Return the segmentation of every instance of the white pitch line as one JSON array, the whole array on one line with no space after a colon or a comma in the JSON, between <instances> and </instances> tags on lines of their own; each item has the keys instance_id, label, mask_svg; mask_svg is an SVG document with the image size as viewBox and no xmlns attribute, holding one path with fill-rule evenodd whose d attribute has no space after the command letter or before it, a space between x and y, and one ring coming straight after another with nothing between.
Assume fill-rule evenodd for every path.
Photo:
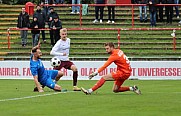
<instances>
[{"instance_id":1,"label":"white pitch line","mask_svg":"<svg viewBox=\"0 0 181 116\"><path fill-rule=\"evenodd\" d=\"M27 99L39 97L47 96L59 94L66 93L68 92L56 92L54 93L44 94L40 95L30 96L15 98L5 99L0 100L0 102L9 101L14 101L18 100Z\"/></svg>"},{"instance_id":2,"label":"white pitch line","mask_svg":"<svg viewBox=\"0 0 181 116\"><path fill-rule=\"evenodd\" d=\"M165 94L163 93L167 94L169 93L170 94L181 94L181 92L145 92L143 93L148 93L155 94L153 93L158 94L156 93L160 94L158 93Z\"/></svg>"}]
</instances>

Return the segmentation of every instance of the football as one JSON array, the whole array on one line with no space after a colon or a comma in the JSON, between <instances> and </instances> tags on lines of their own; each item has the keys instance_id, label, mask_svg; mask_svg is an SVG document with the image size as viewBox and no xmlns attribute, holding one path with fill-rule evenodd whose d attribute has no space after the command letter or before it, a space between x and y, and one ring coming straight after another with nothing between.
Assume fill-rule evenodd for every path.
<instances>
[{"instance_id":1,"label":"football","mask_svg":"<svg viewBox=\"0 0 181 116\"><path fill-rule=\"evenodd\" d=\"M50 62L52 67L55 67L60 66L61 62L59 59L60 58L54 57L53 57Z\"/></svg>"}]
</instances>

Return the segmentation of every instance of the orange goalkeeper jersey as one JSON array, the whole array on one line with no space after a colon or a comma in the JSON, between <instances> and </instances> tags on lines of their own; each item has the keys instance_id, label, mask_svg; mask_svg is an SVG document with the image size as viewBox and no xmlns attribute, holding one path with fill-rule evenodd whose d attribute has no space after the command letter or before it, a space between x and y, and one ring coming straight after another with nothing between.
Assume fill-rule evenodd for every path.
<instances>
[{"instance_id":1,"label":"orange goalkeeper jersey","mask_svg":"<svg viewBox=\"0 0 181 116\"><path fill-rule=\"evenodd\" d=\"M123 52L124 51L122 51L118 49L114 49L111 54L110 56L104 65L98 69L98 73L99 73L109 66L113 61L117 66L117 70L123 71L123 72L127 73L131 73L132 69L131 68L130 63L127 57Z\"/></svg>"}]
</instances>

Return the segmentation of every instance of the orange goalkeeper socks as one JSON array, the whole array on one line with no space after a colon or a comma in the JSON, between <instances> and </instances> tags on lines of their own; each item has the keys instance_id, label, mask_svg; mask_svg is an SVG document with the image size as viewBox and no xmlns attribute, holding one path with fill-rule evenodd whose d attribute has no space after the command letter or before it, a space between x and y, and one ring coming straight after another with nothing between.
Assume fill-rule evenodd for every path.
<instances>
[{"instance_id":1,"label":"orange goalkeeper socks","mask_svg":"<svg viewBox=\"0 0 181 116\"><path fill-rule=\"evenodd\" d=\"M93 91L97 90L99 88L105 83L105 80L106 79L102 78L98 81L97 82L92 88Z\"/></svg>"},{"instance_id":2,"label":"orange goalkeeper socks","mask_svg":"<svg viewBox=\"0 0 181 116\"><path fill-rule=\"evenodd\" d=\"M118 91L121 92L130 91L130 88L128 87L120 87Z\"/></svg>"}]
</instances>

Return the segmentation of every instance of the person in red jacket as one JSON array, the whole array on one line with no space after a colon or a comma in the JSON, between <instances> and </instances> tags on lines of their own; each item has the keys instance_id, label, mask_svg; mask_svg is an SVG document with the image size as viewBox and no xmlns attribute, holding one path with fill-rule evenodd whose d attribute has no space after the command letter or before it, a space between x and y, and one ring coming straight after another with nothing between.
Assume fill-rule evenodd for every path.
<instances>
[{"instance_id":1,"label":"person in red jacket","mask_svg":"<svg viewBox=\"0 0 181 116\"><path fill-rule=\"evenodd\" d=\"M109 73L110 74L105 75L91 88L87 90L82 87L81 90L86 94L90 94L94 91L101 87L105 82L106 81L114 81L113 92L117 93L118 92L132 91L139 95L141 92L136 85L132 86L133 87L126 86L122 86L122 85L126 79L127 80L130 76L132 71L129 60L128 59L126 55L121 50L117 49L114 48L114 44L111 42L105 44L105 49L108 54L110 54L110 56L103 66L98 69L98 70L94 72L89 75L89 79L91 79L99 73L103 71L106 68L112 63L114 62L117 67L117 71Z\"/></svg>"}]
</instances>

